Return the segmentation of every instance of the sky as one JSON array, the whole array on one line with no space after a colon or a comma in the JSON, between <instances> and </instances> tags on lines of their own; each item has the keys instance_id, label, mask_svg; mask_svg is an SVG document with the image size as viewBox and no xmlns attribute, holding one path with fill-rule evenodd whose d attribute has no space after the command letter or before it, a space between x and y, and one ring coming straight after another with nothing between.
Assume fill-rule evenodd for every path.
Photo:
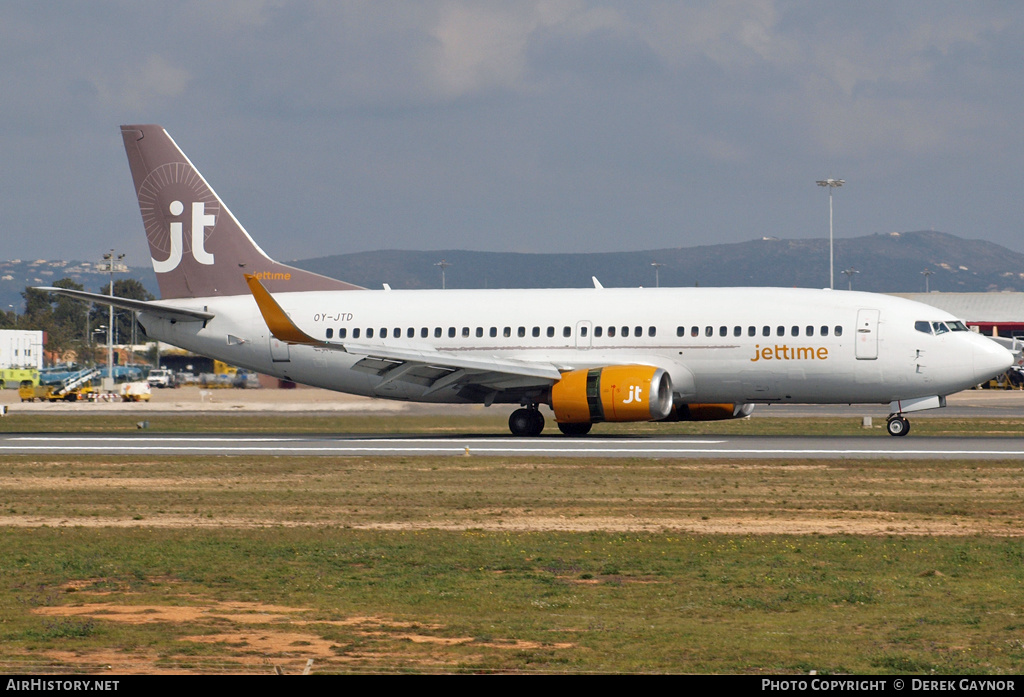
<instances>
[{"instance_id":1,"label":"sky","mask_svg":"<svg viewBox=\"0 0 1024 697\"><path fill-rule=\"evenodd\" d=\"M263 249L281 261L380 249L513 251L517 252L630 251L746 241L764 236L799 238L828 237L828 192L814 181L831 177L847 182L833 193L835 238L931 229L1024 251L1020 182L1017 178L1024 150L1024 3L951 1L826 3L797 0L674 2L387 0L316 2L257 0L37 2L12 0L0 5L1 258L96 260L113 248L135 266L149 263L144 234L118 127L122 123L162 124Z\"/></svg>"}]
</instances>

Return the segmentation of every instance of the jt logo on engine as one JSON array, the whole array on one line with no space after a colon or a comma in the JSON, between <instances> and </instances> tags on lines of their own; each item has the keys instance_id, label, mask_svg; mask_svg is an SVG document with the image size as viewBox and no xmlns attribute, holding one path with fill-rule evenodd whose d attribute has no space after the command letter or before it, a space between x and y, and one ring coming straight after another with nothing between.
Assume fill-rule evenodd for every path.
<instances>
[{"instance_id":1,"label":"jt logo on engine","mask_svg":"<svg viewBox=\"0 0 1024 697\"><path fill-rule=\"evenodd\" d=\"M641 386L634 386L636 385L630 387L629 394L629 398L623 401L623 404L630 404L635 402L639 403L642 398L641 396L642 390Z\"/></svg>"}]
</instances>

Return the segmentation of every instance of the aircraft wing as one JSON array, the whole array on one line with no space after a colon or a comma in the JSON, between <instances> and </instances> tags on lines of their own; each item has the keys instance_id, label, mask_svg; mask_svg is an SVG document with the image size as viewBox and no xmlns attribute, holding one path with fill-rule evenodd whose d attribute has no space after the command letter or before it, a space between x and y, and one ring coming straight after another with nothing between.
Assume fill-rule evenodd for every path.
<instances>
[{"instance_id":1,"label":"aircraft wing","mask_svg":"<svg viewBox=\"0 0 1024 697\"><path fill-rule=\"evenodd\" d=\"M124 309L142 312L165 319L180 321L206 321L212 319L215 315L209 312L170 306L154 301L145 301L55 287L37 287L36 290L58 294L85 301L109 305Z\"/></svg>"},{"instance_id":2,"label":"aircraft wing","mask_svg":"<svg viewBox=\"0 0 1024 697\"><path fill-rule=\"evenodd\" d=\"M552 364L535 363L497 357L469 357L442 351L391 347L314 339L298 328L256 277L246 274L246 280L268 327L275 338L285 343L307 345L323 349L341 351L362 357L352 368L382 377L385 383L400 380L428 386L427 394L451 385L476 386L496 391L535 386L550 386L561 379L561 372Z\"/></svg>"}]
</instances>

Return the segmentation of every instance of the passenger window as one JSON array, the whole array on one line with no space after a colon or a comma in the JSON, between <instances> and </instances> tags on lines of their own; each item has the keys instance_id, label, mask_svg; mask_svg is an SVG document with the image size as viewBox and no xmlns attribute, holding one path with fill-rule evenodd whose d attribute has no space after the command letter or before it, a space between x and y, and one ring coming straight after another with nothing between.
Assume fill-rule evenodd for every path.
<instances>
[{"instance_id":1,"label":"passenger window","mask_svg":"<svg viewBox=\"0 0 1024 697\"><path fill-rule=\"evenodd\" d=\"M385 339L383 338L387 338L388 332L387 328L381 328L380 333L380 338Z\"/></svg>"},{"instance_id":2,"label":"passenger window","mask_svg":"<svg viewBox=\"0 0 1024 697\"><path fill-rule=\"evenodd\" d=\"M517 336L521 338L526 336L526 331L525 327L519 326L517 332Z\"/></svg>"},{"instance_id":3,"label":"passenger window","mask_svg":"<svg viewBox=\"0 0 1024 697\"><path fill-rule=\"evenodd\" d=\"M402 335L400 326L394 329L392 336L395 338L401 338Z\"/></svg>"},{"instance_id":4,"label":"passenger window","mask_svg":"<svg viewBox=\"0 0 1024 697\"><path fill-rule=\"evenodd\" d=\"M705 336L708 337L712 337L713 335L713 327L709 326L705 326Z\"/></svg>"},{"instance_id":5,"label":"passenger window","mask_svg":"<svg viewBox=\"0 0 1024 697\"><path fill-rule=\"evenodd\" d=\"M641 337L643 332L642 331L642 327L637 325L634 329L634 336L637 337Z\"/></svg>"},{"instance_id":6,"label":"passenger window","mask_svg":"<svg viewBox=\"0 0 1024 697\"><path fill-rule=\"evenodd\" d=\"M695 326L694 326L692 327L691 328L691 337L698 337L699 335L699 327Z\"/></svg>"},{"instance_id":7,"label":"passenger window","mask_svg":"<svg viewBox=\"0 0 1024 697\"><path fill-rule=\"evenodd\" d=\"M596 326L594 329L594 336L597 337L602 337L603 333L603 327L601 326Z\"/></svg>"},{"instance_id":8,"label":"passenger window","mask_svg":"<svg viewBox=\"0 0 1024 697\"><path fill-rule=\"evenodd\" d=\"M489 330L489 335L492 339L493 338L497 337L497 328L492 326Z\"/></svg>"},{"instance_id":9,"label":"passenger window","mask_svg":"<svg viewBox=\"0 0 1024 697\"><path fill-rule=\"evenodd\" d=\"M366 331L366 338L371 339L369 338L373 338L374 334L374 332L373 328L367 328Z\"/></svg>"},{"instance_id":10,"label":"passenger window","mask_svg":"<svg viewBox=\"0 0 1024 697\"><path fill-rule=\"evenodd\" d=\"M719 331L719 336L723 337L727 336L728 330L726 326L720 326Z\"/></svg>"},{"instance_id":11,"label":"passenger window","mask_svg":"<svg viewBox=\"0 0 1024 697\"><path fill-rule=\"evenodd\" d=\"M346 338L347 333L347 329L345 328L339 328L338 333L338 339L342 339Z\"/></svg>"},{"instance_id":12,"label":"passenger window","mask_svg":"<svg viewBox=\"0 0 1024 697\"><path fill-rule=\"evenodd\" d=\"M836 325L834 329L834 336L838 336L836 337L842 336L843 332L843 329L841 325Z\"/></svg>"},{"instance_id":13,"label":"passenger window","mask_svg":"<svg viewBox=\"0 0 1024 697\"><path fill-rule=\"evenodd\" d=\"M624 339L625 338L629 336L629 327L624 325L621 329L621 335Z\"/></svg>"},{"instance_id":14,"label":"passenger window","mask_svg":"<svg viewBox=\"0 0 1024 697\"><path fill-rule=\"evenodd\" d=\"M809 324L806 328L806 336L813 337L814 335L814 327L810 325Z\"/></svg>"},{"instance_id":15,"label":"passenger window","mask_svg":"<svg viewBox=\"0 0 1024 697\"><path fill-rule=\"evenodd\" d=\"M927 321L915 321L915 329L920 332L927 334L932 334L932 329L931 324Z\"/></svg>"},{"instance_id":16,"label":"passenger window","mask_svg":"<svg viewBox=\"0 0 1024 697\"><path fill-rule=\"evenodd\" d=\"M685 333L685 328L682 326L678 326L677 329L677 337L683 337Z\"/></svg>"},{"instance_id":17,"label":"passenger window","mask_svg":"<svg viewBox=\"0 0 1024 697\"><path fill-rule=\"evenodd\" d=\"M616 335L616 327L611 325L608 329L608 336L611 337L615 337Z\"/></svg>"},{"instance_id":18,"label":"passenger window","mask_svg":"<svg viewBox=\"0 0 1024 697\"><path fill-rule=\"evenodd\" d=\"M540 335L540 328L538 327L533 327L532 332L532 336L535 337L539 337Z\"/></svg>"},{"instance_id":19,"label":"passenger window","mask_svg":"<svg viewBox=\"0 0 1024 697\"><path fill-rule=\"evenodd\" d=\"M800 336L799 335L799 327L797 326L792 326L791 329L791 336L796 337Z\"/></svg>"},{"instance_id":20,"label":"passenger window","mask_svg":"<svg viewBox=\"0 0 1024 697\"><path fill-rule=\"evenodd\" d=\"M468 338L470 335L470 328L468 327L463 327L461 333L463 338Z\"/></svg>"},{"instance_id":21,"label":"passenger window","mask_svg":"<svg viewBox=\"0 0 1024 697\"><path fill-rule=\"evenodd\" d=\"M588 327L584 325L580 327L580 336L585 338L588 334Z\"/></svg>"},{"instance_id":22,"label":"passenger window","mask_svg":"<svg viewBox=\"0 0 1024 697\"><path fill-rule=\"evenodd\" d=\"M829 334L829 328L827 325L823 325L822 327L821 325L820 332L821 336L828 336Z\"/></svg>"},{"instance_id":23,"label":"passenger window","mask_svg":"<svg viewBox=\"0 0 1024 697\"><path fill-rule=\"evenodd\" d=\"M456 328L454 327L449 327L448 330L448 337L453 339L456 335Z\"/></svg>"},{"instance_id":24,"label":"passenger window","mask_svg":"<svg viewBox=\"0 0 1024 697\"><path fill-rule=\"evenodd\" d=\"M360 338L360 329L358 328L354 328L353 331L353 338L356 339Z\"/></svg>"},{"instance_id":25,"label":"passenger window","mask_svg":"<svg viewBox=\"0 0 1024 697\"><path fill-rule=\"evenodd\" d=\"M742 328L739 326L734 326L733 331L733 336L736 337L740 337L742 334Z\"/></svg>"},{"instance_id":26,"label":"passenger window","mask_svg":"<svg viewBox=\"0 0 1024 697\"><path fill-rule=\"evenodd\" d=\"M770 337L771 330L770 326L765 325L762 329L762 336L766 337Z\"/></svg>"},{"instance_id":27,"label":"passenger window","mask_svg":"<svg viewBox=\"0 0 1024 697\"><path fill-rule=\"evenodd\" d=\"M484 336L484 332L482 327L477 327L475 331L475 335L477 338L481 338Z\"/></svg>"},{"instance_id":28,"label":"passenger window","mask_svg":"<svg viewBox=\"0 0 1024 697\"><path fill-rule=\"evenodd\" d=\"M434 332L434 337L437 338L441 338L442 334L442 328L439 327L435 327Z\"/></svg>"},{"instance_id":29,"label":"passenger window","mask_svg":"<svg viewBox=\"0 0 1024 697\"><path fill-rule=\"evenodd\" d=\"M750 337L754 337L756 334L756 327L752 326L748 326L747 335Z\"/></svg>"},{"instance_id":30,"label":"passenger window","mask_svg":"<svg viewBox=\"0 0 1024 697\"><path fill-rule=\"evenodd\" d=\"M785 335L785 327L783 326L778 326L776 332L777 336L781 336L780 337Z\"/></svg>"},{"instance_id":31,"label":"passenger window","mask_svg":"<svg viewBox=\"0 0 1024 697\"><path fill-rule=\"evenodd\" d=\"M547 337L554 337L555 333L555 330L553 326L549 326L546 331Z\"/></svg>"},{"instance_id":32,"label":"passenger window","mask_svg":"<svg viewBox=\"0 0 1024 697\"><path fill-rule=\"evenodd\" d=\"M648 336L651 337L655 337L656 335L656 327L652 326L648 327Z\"/></svg>"},{"instance_id":33,"label":"passenger window","mask_svg":"<svg viewBox=\"0 0 1024 697\"><path fill-rule=\"evenodd\" d=\"M406 336L410 339L415 338L415 329L412 327L408 327L410 328L407 328Z\"/></svg>"},{"instance_id":34,"label":"passenger window","mask_svg":"<svg viewBox=\"0 0 1024 697\"><path fill-rule=\"evenodd\" d=\"M503 337L507 338L511 337L511 328L509 327L504 327L503 330Z\"/></svg>"},{"instance_id":35,"label":"passenger window","mask_svg":"<svg viewBox=\"0 0 1024 697\"><path fill-rule=\"evenodd\" d=\"M571 327L567 326L563 326L563 337L567 337L565 338L571 337L572 333Z\"/></svg>"},{"instance_id":36,"label":"passenger window","mask_svg":"<svg viewBox=\"0 0 1024 697\"><path fill-rule=\"evenodd\" d=\"M327 328L326 331L326 338L329 339L333 338L333 328Z\"/></svg>"}]
</instances>

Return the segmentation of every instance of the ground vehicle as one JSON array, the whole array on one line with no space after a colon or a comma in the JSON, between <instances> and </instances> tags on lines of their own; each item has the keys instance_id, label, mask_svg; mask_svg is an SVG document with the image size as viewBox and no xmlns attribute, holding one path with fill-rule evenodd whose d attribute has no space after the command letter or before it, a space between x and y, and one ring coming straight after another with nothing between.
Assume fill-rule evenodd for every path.
<instances>
[{"instance_id":1,"label":"ground vehicle","mask_svg":"<svg viewBox=\"0 0 1024 697\"><path fill-rule=\"evenodd\" d=\"M70 375L59 384L41 385L34 384L31 380L23 380L19 387L19 396L22 401L33 401L37 399L53 402L60 401L77 401L93 391L91 381L99 375L100 370L92 368L87 368Z\"/></svg>"},{"instance_id":2,"label":"ground vehicle","mask_svg":"<svg viewBox=\"0 0 1024 697\"><path fill-rule=\"evenodd\" d=\"M151 397L151 385L147 382L127 382L120 385L120 394L122 401L129 402L148 402Z\"/></svg>"},{"instance_id":3,"label":"ground vehicle","mask_svg":"<svg viewBox=\"0 0 1024 697\"><path fill-rule=\"evenodd\" d=\"M168 369L161 368L151 370L147 378L148 384L152 387L163 388L174 387L178 386L174 372Z\"/></svg>"},{"instance_id":4,"label":"ground vehicle","mask_svg":"<svg viewBox=\"0 0 1024 697\"><path fill-rule=\"evenodd\" d=\"M4 389L9 386L13 387L16 383L20 387L24 382L28 381L37 386L40 380L39 371L33 368L9 368L0 370L0 389Z\"/></svg>"}]
</instances>

